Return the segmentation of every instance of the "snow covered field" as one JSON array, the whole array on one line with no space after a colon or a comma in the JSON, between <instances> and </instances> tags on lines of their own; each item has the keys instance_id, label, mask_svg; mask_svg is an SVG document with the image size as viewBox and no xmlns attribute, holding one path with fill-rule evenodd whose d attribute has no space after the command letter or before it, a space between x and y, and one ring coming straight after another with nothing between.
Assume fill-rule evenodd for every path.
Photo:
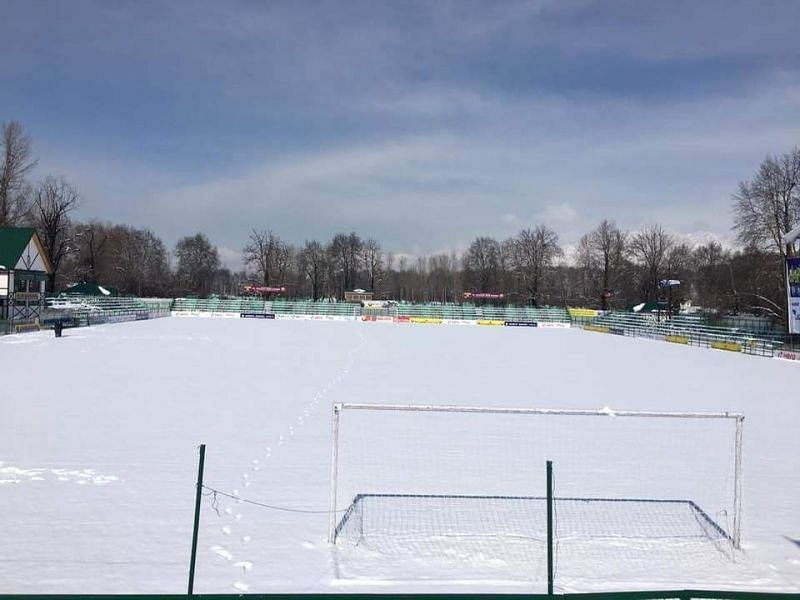
<instances>
[{"instance_id":1,"label":"snow covered field","mask_svg":"<svg viewBox=\"0 0 800 600\"><path fill-rule=\"evenodd\" d=\"M561 545L556 588L565 592L683 586L800 592L800 398L796 392L800 364L573 330L222 319L171 318L66 331L59 341L46 332L0 337L0 593L185 592L190 545L198 443L207 443L206 484L221 491L270 505L318 512L287 512L208 495L203 502L195 591L199 592L424 591L545 591L541 555L517 554L531 569L526 577L506 577L502 564L451 563L443 573L433 561L394 557L327 544L331 403L344 401L495 406L713 411L740 411L745 413L742 552L687 545L650 558L637 544L597 542L588 561L585 549ZM705 459L701 448L686 466L687 473L699 468ZM463 437L444 429L442 436L453 435L453 448L465 448ZM677 457L684 441L674 439ZM639 441L646 449L650 434ZM671 472L678 488L683 480ZM493 453L489 443L480 452Z\"/></svg>"}]
</instances>

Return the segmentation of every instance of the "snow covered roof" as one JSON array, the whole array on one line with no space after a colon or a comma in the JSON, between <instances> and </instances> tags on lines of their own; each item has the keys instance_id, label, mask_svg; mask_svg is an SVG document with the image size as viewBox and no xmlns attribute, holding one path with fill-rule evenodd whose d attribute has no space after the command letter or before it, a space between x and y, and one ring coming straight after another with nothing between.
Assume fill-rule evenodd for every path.
<instances>
[{"instance_id":1,"label":"snow covered roof","mask_svg":"<svg viewBox=\"0 0 800 600\"><path fill-rule=\"evenodd\" d=\"M117 296L117 289L110 287L105 287L92 283L81 283L72 286L62 291L61 295L73 295L96 296Z\"/></svg>"}]
</instances>

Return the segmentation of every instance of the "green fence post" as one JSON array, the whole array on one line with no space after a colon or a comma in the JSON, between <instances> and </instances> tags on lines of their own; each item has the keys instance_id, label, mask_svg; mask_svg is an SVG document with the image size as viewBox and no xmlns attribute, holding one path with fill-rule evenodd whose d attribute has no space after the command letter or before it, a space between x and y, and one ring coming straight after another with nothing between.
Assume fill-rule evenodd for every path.
<instances>
[{"instance_id":1,"label":"green fence post","mask_svg":"<svg viewBox=\"0 0 800 600\"><path fill-rule=\"evenodd\" d=\"M552 461L546 461L547 483L547 562L548 584L548 595L553 596L553 591L554 578L553 575L553 492L552 477Z\"/></svg>"},{"instance_id":2,"label":"green fence post","mask_svg":"<svg viewBox=\"0 0 800 600\"><path fill-rule=\"evenodd\" d=\"M201 444L199 450L199 459L195 506L193 531L188 586L188 595L191 596L193 592L194 577L195 573L196 553L198 537L200 511L203 482L204 461L205 453L205 444Z\"/></svg>"}]
</instances>

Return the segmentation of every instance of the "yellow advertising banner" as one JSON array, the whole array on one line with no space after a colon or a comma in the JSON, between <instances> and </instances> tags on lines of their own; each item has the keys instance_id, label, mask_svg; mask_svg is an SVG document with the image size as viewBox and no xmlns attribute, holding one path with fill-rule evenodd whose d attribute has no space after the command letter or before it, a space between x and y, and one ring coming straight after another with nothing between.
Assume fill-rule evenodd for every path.
<instances>
[{"instance_id":1,"label":"yellow advertising banner","mask_svg":"<svg viewBox=\"0 0 800 600\"><path fill-rule=\"evenodd\" d=\"M741 352L742 349L741 344L734 342L711 342L711 347L715 349L730 351L735 352Z\"/></svg>"},{"instance_id":2,"label":"yellow advertising banner","mask_svg":"<svg viewBox=\"0 0 800 600\"><path fill-rule=\"evenodd\" d=\"M575 317L593 318L598 315L598 311L593 309L579 308L571 308L571 307L567 309L570 316Z\"/></svg>"}]
</instances>

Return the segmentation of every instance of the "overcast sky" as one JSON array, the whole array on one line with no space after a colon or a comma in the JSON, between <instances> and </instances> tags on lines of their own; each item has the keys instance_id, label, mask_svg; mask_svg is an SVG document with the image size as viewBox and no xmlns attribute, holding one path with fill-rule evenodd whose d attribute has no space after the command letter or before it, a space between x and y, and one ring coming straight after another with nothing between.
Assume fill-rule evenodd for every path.
<instances>
[{"instance_id":1,"label":"overcast sky","mask_svg":"<svg viewBox=\"0 0 800 600\"><path fill-rule=\"evenodd\" d=\"M380 240L388 251L416 254L462 249L478 234L505 237L542 222L554 228L568 246L606 217L631 230L655 222L692 239L731 241L731 195L739 180L749 177L767 154L783 152L800 143L800 2L666 2L514 1L334 2L273 1L51 2L1 0L0 13L0 121L18 119L33 137L38 178L48 173L66 176L84 197L78 216L150 227L171 245L181 236L203 230L218 247L228 266L239 267L239 252L251 228L268 228L294 243L352 230Z\"/></svg>"}]
</instances>

